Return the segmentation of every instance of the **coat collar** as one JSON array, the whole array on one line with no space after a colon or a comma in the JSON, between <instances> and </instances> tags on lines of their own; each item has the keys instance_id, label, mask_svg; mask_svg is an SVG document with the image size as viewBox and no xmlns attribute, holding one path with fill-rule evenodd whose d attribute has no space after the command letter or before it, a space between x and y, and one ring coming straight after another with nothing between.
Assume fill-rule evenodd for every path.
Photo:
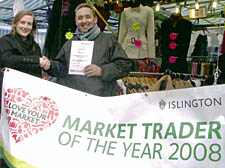
<instances>
[{"instance_id":1,"label":"coat collar","mask_svg":"<svg viewBox=\"0 0 225 168\"><path fill-rule=\"evenodd\" d=\"M177 16L173 14L171 14L169 18L169 20L174 21L178 20L177 21L184 19L183 18L181 14L180 14Z\"/></svg>"}]
</instances>

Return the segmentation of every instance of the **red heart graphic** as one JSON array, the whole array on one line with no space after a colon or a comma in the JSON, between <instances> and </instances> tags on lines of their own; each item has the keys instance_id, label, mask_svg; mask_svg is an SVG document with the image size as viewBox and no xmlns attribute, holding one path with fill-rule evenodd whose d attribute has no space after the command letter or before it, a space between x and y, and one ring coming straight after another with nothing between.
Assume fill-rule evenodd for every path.
<instances>
[{"instance_id":1,"label":"red heart graphic","mask_svg":"<svg viewBox=\"0 0 225 168\"><path fill-rule=\"evenodd\" d=\"M12 136L15 139L16 143L21 141L28 137L38 133L38 132L42 131L56 122L57 118L59 114L58 108L56 102L51 100L50 98L43 96L42 96L38 98L32 98L30 94L21 88L15 88L13 89L9 88L5 93L5 98L4 100L6 112L8 117L7 118Z\"/></svg>"}]
</instances>

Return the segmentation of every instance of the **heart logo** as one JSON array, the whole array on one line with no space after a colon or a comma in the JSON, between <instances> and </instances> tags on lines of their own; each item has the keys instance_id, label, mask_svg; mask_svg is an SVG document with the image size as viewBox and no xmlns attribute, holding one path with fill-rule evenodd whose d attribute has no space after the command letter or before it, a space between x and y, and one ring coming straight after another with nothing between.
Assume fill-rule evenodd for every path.
<instances>
[{"instance_id":1,"label":"heart logo","mask_svg":"<svg viewBox=\"0 0 225 168\"><path fill-rule=\"evenodd\" d=\"M58 118L59 114L58 108L56 102L47 97L43 96L36 98L32 98L30 94L21 88L15 88L13 89L9 88L5 93L4 103L6 112L7 114L7 119L9 126L9 128L13 138L14 138L16 143L17 143L27 138L40 132L49 127L56 122L57 118Z\"/></svg>"}]
</instances>

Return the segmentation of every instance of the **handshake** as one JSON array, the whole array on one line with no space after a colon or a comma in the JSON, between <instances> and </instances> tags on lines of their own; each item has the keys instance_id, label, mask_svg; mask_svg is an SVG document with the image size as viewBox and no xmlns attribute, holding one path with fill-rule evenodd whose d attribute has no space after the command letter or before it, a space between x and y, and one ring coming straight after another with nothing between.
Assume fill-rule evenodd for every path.
<instances>
[{"instance_id":1,"label":"handshake","mask_svg":"<svg viewBox=\"0 0 225 168\"><path fill-rule=\"evenodd\" d=\"M46 71L47 70L50 68L51 62L49 60L46 56L43 56L39 58L39 65L42 69Z\"/></svg>"}]
</instances>

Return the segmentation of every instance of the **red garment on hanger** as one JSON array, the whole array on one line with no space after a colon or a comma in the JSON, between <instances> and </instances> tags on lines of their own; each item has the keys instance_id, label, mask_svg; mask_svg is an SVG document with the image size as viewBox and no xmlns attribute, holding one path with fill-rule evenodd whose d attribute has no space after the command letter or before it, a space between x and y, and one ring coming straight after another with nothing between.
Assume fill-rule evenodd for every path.
<instances>
[{"instance_id":1,"label":"red garment on hanger","mask_svg":"<svg viewBox=\"0 0 225 168\"><path fill-rule=\"evenodd\" d=\"M108 20L110 16L110 12L106 10L102 7L98 6L95 4L95 6L96 8L105 20L106 22ZM101 31L104 31L106 25L105 24L99 16L98 21L97 23Z\"/></svg>"},{"instance_id":2,"label":"red garment on hanger","mask_svg":"<svg viewBox=\"0 0 225 168\"><path fill-rule=\"evenodd\" d=\"M153 58L147 58L143 59L134 59L135 63L137 67L137 71L140 72L148 72L159 73L160 71L160 66L158 62ZM145 76L148 77L156 77L154 76Z\"/></svg>"}]
</instances>

